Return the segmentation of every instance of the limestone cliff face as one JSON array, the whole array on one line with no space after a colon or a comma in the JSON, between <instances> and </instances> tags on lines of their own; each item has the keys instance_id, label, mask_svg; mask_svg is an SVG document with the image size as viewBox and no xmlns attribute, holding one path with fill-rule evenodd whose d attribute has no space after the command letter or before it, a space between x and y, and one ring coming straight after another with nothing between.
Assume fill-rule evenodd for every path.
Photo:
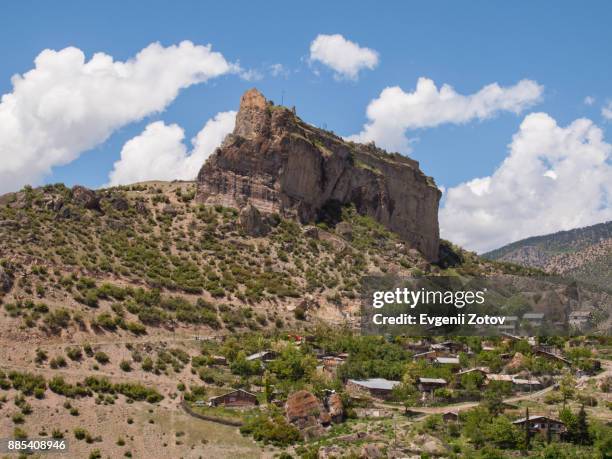
<instances>
[{"instance_id":1,"label":"limestone cliff face","mask_svg":"<svg viewBox=\"0 0 612 459\"><path fill-rule=\"evenodd\" d=\"M372 145L365 145L348 142L329 132L311 126L299 119L292 110L271 104L254 88L243 94L234 130L203 166L198 176L198 200L204 203L243 208L248 202L263 212L275 212L296 217L303 223L316 221L331 206L353 204L359 213L370 216L399 235L433 261L437 259L439 246L438 205L441 194L431 178L424 175L417 162L397 154L390 154Z\"/></svg>"}]
</instances>

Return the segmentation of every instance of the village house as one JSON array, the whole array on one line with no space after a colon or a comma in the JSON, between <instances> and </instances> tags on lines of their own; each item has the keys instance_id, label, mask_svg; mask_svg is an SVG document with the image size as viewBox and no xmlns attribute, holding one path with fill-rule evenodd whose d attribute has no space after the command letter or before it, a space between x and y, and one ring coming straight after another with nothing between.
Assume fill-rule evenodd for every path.
<instances>
[{"instance_id":1,"label":"village house","mask_svg":"<svg viewBox=\"0 0 612 459\"><path fill-rule=\"evenodd\" d=\"M450 352L449 350L444 344L440 343L435 343L430 345L430 350L435 351L436 351L437 355L441 355Z\"/></svg>"},{"instance_id":2,"label":"village house","mask_svg":"<svg viewBox=\"0 0 612 459\"><path fill-rule=\"evenodd\" d=\"M441 365L450 366L453 371L459 370L460 366L460 362L458 357L438 357L433 361L437 365Z\"/></svg>"},{"instance_id":3,"label":"village house","mask_svg":"<svg viewBox=\"0 0 612 459\"><path fill-rule=\"evenodd\" d=\"M209 405L215 407L215 406L236 407L254 406L258 404L257 398L254 394L241 389L235 390L209 399Z\"/></svg>"},{"instance_id":4,"label":"village house","mask_svg":"<svg viewBox=\"0 0 612 459\"><path fill-rule=\"evenodd\" d=\"M218 355L213 355L210 357L212 365L227 365L227 360L224 356Z\"/></svg>"},{"instance_id":5,"label":"village house","mask_svg":"<svg viewBox=\"0 0 612 459\"><path fill-rule=\"evenodd\" d=\"M487 382L494 381L499 381L512 382L513 377L511 376L513 375L497 374L487 374L486 377Z\"/></svg>"},{"instance_id":6,"label":"village house","mask_svg":"<svg viewBox=\"0 0 612 459\"><path fill-rule=\"evenodd\" d=\"M265 362L273 360L276 358L276 353L273 351L267 350L266 350L247 356L246 359L248 361L252 361L259 360L263 362Z\"/></svg>"},{"instance_id":7,"label":"village house","mask_svg":"<svg viewBox=\"0 0 612 459\"><path fill-rule=\"evenodd\" d=\"M480 373L485 377L490 373L489 369L486 367L477 367L469 369L463 370L462 370L457 373L457 376L461 376L465 374L476 372Z\"/></svg>"},{"instance_id":8,"label":"village house","mask_svg":"<svg viewBox=\"0 0 612 459\"><path fill-rule=\"evenodd\" d=\"M544 313L525 313L522 318L523 320L531 325L537 327L537 326L541 326L544 320Z\"/></svg>"},{"instance_id":9,"label":"village house","mask_svg":"<svg viewBox=\"0 0 612 459\"><path fill-rule=\"evenodd\" d=\"M338 368L345 360L345 359L339 357L333 356L326 356L321 358L322 370L330 376L335 376Z\"/></svg>"},{"instance_id":10,"label":"village house","mask_svg":"<svg viewBox=\"0 0 612 459\"><path fill-rule=\"evenodd\" d=\"M439 343L443 346L450 352L454 354L456 354L459 352L463 352L468 350L467 346L465 344L457 342L451 341L446 341L441 343Z\"/></svg>"},{"instance_id":11,"label":"village house","mask_svg":"<svg viewBox=\"0 0 612 459\"><path fill-rule=\"evenodd\" d=\"M514 330L517 327L519 320L518 316L505 316L504 325L507 325L513 328Z\"/></svg>"},{"instance_id":12,"label":"village house","mask_svg":"<svg viewBox=\"0 0 612 459\"><path fill-rule=\"evenodd\" d=\"M481 346L482 351L486 351L488 352L495 351L496 349L496 347L489 343L486 343Z\"/></svg>"},{"instance_id":13,"label":"village house","mask_svg":"<svg viewBox=\"0 0 612 459\"><path fill-rule=\"evenodd\" d=\"M459 384L461 381L461 379L464 375L473 373L477 373L481 374L485 379L489 372L488 368L482 367L476 367L478 368L473 368L460 371L456 373L455 378L456 383Z\"/></svg>"},{"instance_id":14,"label":"village house","mask_svg":"<svg viewBox=\"0 0 612 459\"><path fill-rule=\"evenodd\" d=\"M587 327L591 323L592 319L592 312L584 310L577 310L579 311L574 311L570 313L569 318L569 325L575 328L580 329Z\"/></svg>"},{"instance_id":15,"label":"village house","mask_svg":"<svg viewBox=\"0 0 612 459\"><path fill-rule=\"evenodd\" d=\"M411 350L409 351L420 353L429 350L430 342L426 340L419 340L412 342L412 341L405 344L404 347L407 350Z\"/></svg>"},{"instance_id":16,"label":"village house","mask_svg":"<svg viewBox=\"0 0 612 459\"><path fill-rule=\"evenodd\" d=\"M459 416L457 412L449 411L445 412L442 416L443 421L448 423L449 422L458 422L459 420Z\"/></svg>"},{"instance_id":17,"label":"village house","mask_svg":"<svg viewBox=\"0 0 612 459\"><path fill-rule=\"evenodd\" d=\"M419 377L417 381L417 387L420 392L424 392L431 393L436 389L445 387L447 384L447 380L440 378L429 378Z\"/></svg>"},{"instance_id":18,"label":"village house","mask_svg":"<svg viewBox=\"0 0 612 459\"><path fill-rule=\"evenodd\" d=\"M393 389L401 383L398 381L394 381L381 378L370 378L372 379L360 380L355 380L349 379L347 383L347 388L358 392L367 393L374 397L382 399L387 399L391 397Z\"/></svg>"},{"instance_id":19,"label":"village house","mask_svg":"<svg viewBox=\"0 0 612 459\"><path fill-rule=\"evenodd\" d=\"M517 322L509 322L511 323L506 323L498 325L497 327L500 331L504 332L513 333L516 331L517 326Z\"/></svg>"},{"instance_id":20,"label":"village house","mask_svg":"<svg viewBox=\"0 0 612 459\"><path fill-rule=\"evenodd\" d=\"M510 334L514 333L516 330L519 322L519 318L516 316L505 316L503 324L498 325L498 329L499 329L503 332Z\"/></svg>"},{"instance_id":21,"label":"village house","mask_svg":"<svg viewBox=\"0 0 612 459\"><path fill-rule=\"evenodd\" d=\"M416 354L413 357L414 360L422 359L430 361L434 361L437 357L437 351L433 350L429 350L431 351L428 351Z\"/></svg>"},{"instance_id":22,"label":"village house","mask_svg":"<svg viewBox=\"0 0 612 459\"><path fill-rule=\"evenodd\" d=\"M501 334L503 338L503 343L516 342L520 341L523 339L521 337L505 331L502 331Z\"/></svg>"},{"instance_id":23,"label":"village house","mask_svg":"<svg viewBox=\"0 0 612 459\"><path fill-rule=\"evenodd\" d=\"M553 353L553 349L545 350L543 347L533 348L533 352L537 355L553 361L557 361L569 366L571 366L571 362L563 357L559 352L559 351Z\"/></svg>"},{"instance_id":24,"label":"village house","mask_svg":"<svg viewBox=\"0 0 612 459\"><path fill-rule=\"evenodd\" d=\"M513 422L514 425L525 428L526 423L531 433L540 433L543 435L547 435L547 431L550 430L551 435L559 437L566 429L564 423L546 416L530 416L528 420L524 417Z\"/></svg>"},{"instance_id":25,"label":"village house","mask_svg":"<svg viewBox=\"0 0 612 459\"><path fill-rule=\"evenodd\" d=\"M541 382L535 379L530 379L532 380L517 378L512 378L513 387L520 391L525 391L538 390L542 388Z\"/></svg>"}]
</instances>

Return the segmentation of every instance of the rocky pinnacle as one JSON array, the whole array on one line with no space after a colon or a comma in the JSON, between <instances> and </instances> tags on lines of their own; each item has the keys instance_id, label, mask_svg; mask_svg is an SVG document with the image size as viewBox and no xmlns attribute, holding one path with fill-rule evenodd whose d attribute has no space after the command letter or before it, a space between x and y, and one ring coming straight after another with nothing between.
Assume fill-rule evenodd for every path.
<instances>
[{"instance_id":1,"label":"rocky pinnacle","mask_svg":"<svg viewBox=\"0 0 612 459\"><path fill-rule=\"evenodd\" d=\"M256 89L250 89L242 96L234 130L203 166L198 176L198 201L206 204L227 206L241 209L249 203L265 214L274 212L299 219L303 223L314 222L324 216L328 217L343 205L353 205L360 214L370 216L417 249L430 261L437 261L439 245L438 206L441 194L432 179L424 174L416 161L396 153L388 153L372 144L365 145L346 141L331 132L316 128L302 121L293 110L272 104Z\"/></svg>"}]
</instances>

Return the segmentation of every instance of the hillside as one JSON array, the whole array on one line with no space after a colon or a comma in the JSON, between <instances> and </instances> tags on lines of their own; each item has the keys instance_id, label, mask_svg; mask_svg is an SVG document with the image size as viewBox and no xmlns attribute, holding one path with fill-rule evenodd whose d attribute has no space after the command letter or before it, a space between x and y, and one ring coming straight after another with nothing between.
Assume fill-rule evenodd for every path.
<instances>
[{"instance_id":1,"label":"hillside","mask_svg":"<svg viewBox=\"0 0 612 459\"><path fill-rule=\"evenodd\" d=\"M259 329L276 325L299 326L301 322L295 318L317 317L329 322L342 322L357 312L360 277L368 273L440 273L441 268L428 262L415 250L370 218L361 216L351 207L343 208L341 221L333 228L324 223L304 226L275 214L263 215L250 206L240 211L219 206L209 207L195 202L195 184L191 182L153 182L95 192L81 187L69 189L60 184L13 193L0 198L0 236L3 242L0 252L5 293L3 300L5 310L13 320L1 321L4 336L31 341L36 341L61 332L52 319L60 309L69 311L70 318L63 325L72 337L103 330L132 332L168 329L214 330L241 328ZM453 269L474 272L495 272L499 268L466 254L462 265ZM44 303L45 307L34 307L32 303ZM266 235L257 233L265 225Z\"/></svg>"},{"instance_id":2,"label":"hillside","mask_svg":"<svg viewBox=\"0 0 612 459\"><path fill-rule=\"evenodd\" d=\"M510 262L525 266L543 269L546 272L559 274L604 287L609 287L612 270L612 221L587 227L559 232L553 234L528 238L505 246L482 255L485 259Z\"/></svg>"},{"instance_id":3,"label":"hillside","mask_svg":"<svg viewBox=\"0 0 612 459\"><path fill-rule=\"evenodd\" d=\"M79 458L98 447L114 457L124 454L120 445L127 443L132 454L141 458L153 443L160 453L149 457L180 457L195 446L199 454L226 457L255 457L256 445L226 427L210 424L210 444L200 443L201 432L177 406L185 386L206 397L242 384L234 374L209 368L212 353L256 352L269 341L262 336L279 336L313 327L320 322L339 327L356 325L361 277L366 273L444 273L441 268L426 261L421 254L371 218L359 215L351 205L342 209L341 220L333 228L324 223L306 226L275 214L262 215L250 205L241 211L220 206L206 206L195 202L196 184L192 182L153 182L95 191L56 184L0 196L0 384L4 391L0 401L10 415L0 421L2 435L43 432L73 439L73 430L86 439L70 446ZM483 263L470 254L460 254L464 264L455 266L452 271L495 272L495 264ZM218 346L239 334L251 336L250 341ZM4 401L13 399L24 407L25 418ZM19 398L25 383L31 399L27 404Z\"/></svg>"}]
</instances>

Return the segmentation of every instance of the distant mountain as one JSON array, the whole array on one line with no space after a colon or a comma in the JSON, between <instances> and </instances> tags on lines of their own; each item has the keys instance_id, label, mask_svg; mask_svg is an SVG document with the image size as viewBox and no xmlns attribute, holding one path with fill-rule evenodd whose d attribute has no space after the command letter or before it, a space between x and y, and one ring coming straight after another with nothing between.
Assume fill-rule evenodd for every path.
<instances>
[{"instance_id":1,"label":"distant mountain","mask_svg":"<svg viewBox=\"0 0 612 459\"><path fill-rule=\"evenodd\" d=\"M484 254L483 257L492 260L512 262L520 265L539 268L551 273L556 273L583 281L610 288L612 281L612 221L591 226L542 236L532 237L512 243Z\"/></svg>"}]
</instances>

